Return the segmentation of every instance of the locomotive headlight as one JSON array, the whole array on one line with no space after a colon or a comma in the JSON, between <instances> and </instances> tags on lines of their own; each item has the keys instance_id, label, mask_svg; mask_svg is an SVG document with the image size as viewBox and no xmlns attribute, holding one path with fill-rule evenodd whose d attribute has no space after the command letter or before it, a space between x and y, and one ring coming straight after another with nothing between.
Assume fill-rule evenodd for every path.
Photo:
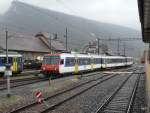
<instances>
[{"instance_id":1,"label":"locomotive headlight","mask_svg":"<svg viewBox=\"0 0 150 113\"><path fill-rule=\"evenodd\" d=\"M43 70L45 70L45 67L43 67Z\"/></svg>"}]
</instances>

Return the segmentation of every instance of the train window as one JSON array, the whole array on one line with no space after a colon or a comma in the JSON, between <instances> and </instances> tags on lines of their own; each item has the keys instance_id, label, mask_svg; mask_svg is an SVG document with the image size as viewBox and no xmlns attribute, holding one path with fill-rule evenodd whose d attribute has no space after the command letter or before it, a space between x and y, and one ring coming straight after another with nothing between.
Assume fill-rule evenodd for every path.
<instances>
[{"instance_id":1,"label":"train window","mask_svg":"<svg viewBox=\"0 0 150 113\"><path fill-rule=\"evenodd\" d=\"M6 57L1 57L0 60L1 58L1 63L4 64L6 63ZM13 58L12 57L8 57L8 63L12 64L13 60Z\"/></svg>"},{"instance_id":2,"label":"train window","mask_svg":"<svg viewBox=\"0 0 150 113\"><path fill-rule=\"evenodd\" d=\"M74 66L75 64L75 58L73 58L67 57L66 59L65 66Z\"/></svg>"},{"instance_id":3,"label":"train window","mask_svg":"<svg viewBox=\"0 0 150 113\"><path fill-rule=\"evenodd\" d=\"M96 64L101 64L101 58L96 58Z\"/></svg>"},{"instance_id":4,"label":"train window","mask_svg":"<svg viewBox=\"0 0 150 113\"><path fill-rule=\"evenodd\" d=\"M1 63L4 64L6 63L6 58L5 57L1 57Z\"/></svg>"},{"instance_id":5,"label":"train window","mask_svg":"<svg viewBox=\"0 0 150 113\"><path fill-rule=\"evenodd\" d=\"M90 65L90 59L88 58L84 58L84 60L83 64L86 65Z\"/></svg>"},{"instance_id":6,"label":"train window","mask_svg":"<svg viewBox=\"0 0 150 113\"><path fill-rule=\"evenodd\" d=\"M61 59L60 62L61 65L65 64L64 63L64 59Z\"/></svg>"},{"instance_id":7,"label":"train window","mask_svg":"<svg viewBox=\"0 0 150 113\"><path fill-rule=\"evenodd\" d=\"M94 63L94 59L92 59L90 61L92 65Z\"/></svg>"},{"instance_id":8,"label":"train window","mask_svg":"<svg viewBox=\"0 0 150 113\"><path fill-rule=\"evenodd\" d=\"M55 64L59 64L59 61L60 57L58 56L44 56L43 60L43 64L50 64L54 65Z\"/></svg>"},{"instance_id":9,"label":"train window","mask_svg":"<svg viewBox=\"0 0 150 113\"><path fill-rule=\"evenodd\" d=\"M18 57L17 60L18 63L22 63L22 58L20 57Z\"/></svg>"},{"instance_id":10,"label":"train window","mask_svg":"<svg viewBox=\"0 0 150 113\"><path fill-rule=\"evenodd\" d=\"M82 58L79 58L79 65L82 65Z\"/></svg>"},{"instance_id":11,"label":"train window","mask_svg":"<svg viewBox=\"0 0 150 113\"><path fill-rule=\"evenodd\" d=\"M105 61L102 57L101 59L101 64L104 64L105 62Z\"/></svg>"},{"instance_id":12,"label":"train window","mask_svg":"<svg viewBox=\"0 0 150 113\"><path fill-rule=\"evenodd\" d=\"M9 56L8 61L11 65L13 61L11 56L10 58Z\"/></svg>"},{"instance_id":13,"label":"train window","mask_svg":"<svg viewBox=\"0 0 150 113\"><path fill-rule=\"evenodd\" d=\"M78 64L81 65L90 65L90 60L92 59L88 58L79 58L78 62L79 60Z\"/></svg>"}]
</instances>

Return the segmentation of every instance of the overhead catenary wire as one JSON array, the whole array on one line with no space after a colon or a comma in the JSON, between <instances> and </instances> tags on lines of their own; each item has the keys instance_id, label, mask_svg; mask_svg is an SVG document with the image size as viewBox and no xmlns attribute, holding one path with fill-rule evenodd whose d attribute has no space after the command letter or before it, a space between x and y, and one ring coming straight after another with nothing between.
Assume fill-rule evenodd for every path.
<instances>
[{"instance_id":1,"label":"overhead catenary wire","mask_svg":"<svg viewBox=\"0 0 150 113\"><path fill-rule=\"evenodd\" d=\"M72 13L76 15L78 13L73 9L67 4L65 4L67 3L62 0L57 0L55 1L62 5Z\"/></svg>"}]
</instances>

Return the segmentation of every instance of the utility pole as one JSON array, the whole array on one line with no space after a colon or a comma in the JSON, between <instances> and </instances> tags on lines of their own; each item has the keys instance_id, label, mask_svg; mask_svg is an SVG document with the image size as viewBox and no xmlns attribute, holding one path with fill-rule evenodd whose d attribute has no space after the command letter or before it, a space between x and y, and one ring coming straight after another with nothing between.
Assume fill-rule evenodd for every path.
<instances>
[{"instance_id":1,"label":"utility pole","mask_svg":"<svg viewBox=\"0 0 150 113\"><path fill-rule=\"evenodd\" d=\"M124 57L126 53L126 46L124 42Z\"/></svg>"},{"instance_id":2,"label":"utility pole","mask_svg":"<svg viewBox=\"0 0 150 113\"><path fill-rule=\"evenodd\" d=\"M5 32L6 32L6 62L8 65L8 33L7 28Z\"/></svg>"},{"instance_id":3,"label":"utility pole","mask_svg":"<svg viewBox=\"0 0 150 113\"><path fill-rule=\"evenodd\" d=\"M118 43L117 52L119 56L120 54L120 47L119 42L120 44L120 39L118 39Z\"/></svg>"},{"instance_id":4,"label":"utility pole","mask_svg":"<svg viewBox=\"0 0 150 113\"><path fill-rule=\"evenodd\" d=\"M98 44L98 56L100 54L99 43L99 38L97 38Z\"/></svg>"},{"instance_id":5,"label":"utility pole","mask_svg":"<svg viewBox=\"0 0 150 113\"><path fill-rule=\"evenodd\" d=\"M51 41L51 33L50 35L49 43L50 45L50 50L52 54L52 52Z\"/></svg>"},{"instance_id":6,"label":"utility pole","mask_svg":"<svg viewBox=\"0 0 150 113\"><path fill-rule=\"evenodd\" d=\"M68 51L68 45L67 44L68 44L67 40L68 42L67 38L69 37L67 35L68 31L66 26L66 36L65 34L66 41L66 51Z\"/></svg>"},{"instance_id":7,"label":"utility pole","mask_svg":"<svg viewBox=\"0 0 150 113\"><path fill-rule=\"evenodd\" d=\"M10 77L12 74L10 69L10 65L7 63L9 63L8 60L8 33L7 28L5 32L6 32L6 63L5 76L7 76L7 97L10 97L11 96L10 89Z\"/></svg>"}]
</instances>

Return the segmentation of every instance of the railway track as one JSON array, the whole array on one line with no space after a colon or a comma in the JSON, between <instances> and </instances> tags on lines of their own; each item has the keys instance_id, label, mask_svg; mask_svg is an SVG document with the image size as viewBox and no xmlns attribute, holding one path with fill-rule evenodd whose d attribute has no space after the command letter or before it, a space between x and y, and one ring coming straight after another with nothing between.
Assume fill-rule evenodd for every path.
<instances>
[{"instance_id":1,"label":"railway track","mask_svg":"<svg viewBox=\"0 0 150 113\"><path fill-rule=\"evenodd\" d=\"M85 91L89 90L94 87L104 82L105 82L110 79L109 77L109 79L105 79L102 81L95 84L90 87L89 87L86 89L80 92L75 94L75 95L69 97L55 104L54 104L47 108L39 112L42 113L47 113L52 111L56 109L61 106L62 104L66 103L66 102L71 100L75 98L81 94L87 92ZM129 79L132 75L129 75L123 82L123 84ZM109 112L104 112L107 113ZM117 76L116 74L115 76ZM99 113L101 113L100 111ZM113 111L112 113L114 113ZM121 113L120 111L119 113ZM56 111L57 111L58 110L56 110ZM55 113L55 112L54 111L54 113Z\"/></svg>"},{"instance_id":2,"label":"railway track","mask_svg":"<svg viewBox=\"0 0 150 113\"><path fill-rule=\"evenodd\" d=\"M31 77L31 78L17 79L12 80L10 81L11 85L11 88L20 87L18 86L28 85L34 83L40 82L41 81L45 81L49 79L47 78L43 78ZM7 83L6 80L0 80L0 91L5 90L7 89L6 84ZM100 72L96 73L91 72L91 73L85 75L87 76L84 76L81 74L82 75L77 77L82 78L92 76L97 74L101 74L99 73ZM125 69L127 70L131 69L129 68L130 69ZM118 70L117 68L116 72ZM35 72L30 72L33 73Z\"/></svg>"},{"instance_id":3,"label":"railway track","mask_svg":"<svg viewBox=\"0 0 150 113\"><path fill-rule=\"evenodd\" d=\"M69 95L64 97L69 97L67 98L66 98L62 101L51 106L50 109L54 109L55 107L60 105L60 104L73 98L81 94L95 86L114 77L118 75L111 75L105 76L107 75L103 75L95 79L89 80L80 84L70 88L57 93L56 94L46 98L44 98L44 101L50 101L51 99L58 98L63 95ZM24 106L10 112L11 113L15 113L26 112L24 113L32 111L34 108L34 110L38 108L37 107L40 105L36 102L35 102L33 103L32 103L28 105ZM72 93L77 90L78 90L80 91L76 93ZM40 112L45 112L43 111L42 111ZM44 110L46 110L45 108ZM72 96L69 96L70 95Z\"/></svg>"},{"instance_id":4,"label":"railway track","mask_svg":"<svg viewBox=\"0 0 150 113\"><path fill-rule=\"evenodd\" d=\"M24 71L19 74L13 74L12 78L24 76L30 76L30 74L36 74L40 73L40 70L27 70L25 71ZM1 78L0 82L4 80L1 80L4 78L1 76L0 75L0 80ZM4 75L3 74L3 76L4 76Z\"/></svg>"},{"instance_id":5,"label":"railway track","mask_svg":"<svg viewBox=\"0 0 150 113\"><path fill-rule=\"evenodd\" d=\"M146 97L148 97L146 93L145 94L146 90L146 84L145 86L146 80L146 75L142 75L140 78L140 82L139 82L137 90L134 101L132 108L131 113L148 113L148 98Z\"/></svg>"},{"instance_id":6,"label":"railway track","mask_svg":"<svg viewBox=\"0 0 150 113\"><path fill-rule=\"evenodd\" d=\"M24 81L28 81L29 79L33 80L38 78L36 77L29 77L31 78L26 78L18 79L10 80L11 83L20 82ZM0 85L6 84L8 82L5 80L1 80L0 83Z\"/></svg>"},{"instance_id":7,"label":"railway track","mask_svg":"<svg viewBox=\"0 0 150 113\"><path fill-rule=\"evenodd\" d=\"M57 97L72 91L77 89L81 87L85 87L86 85L92 83L97 82L99 83L94 84L95 85L89 87L85 89L79 93L78 93L75 95L71 97L66 100L64 100L64 102L70 100L70 99L75 97L81 94L95 86L104 82L105 81L106 81L118 75L114 75L106 74L108 75L107 77L105 73L104 75L103 73L103 76L96 78L98 79L93 79L82 83L77 85L75 85L75 86L65 90L59 92L49 97L45 98L44 97L44 101L48 101L54 98L58 98ZM15 113L24 112L24 111L28 112L28 109L31 113L33 107L34 108L36 109L36 107L39 108L36 106L40 105L36 102L32 102L34 103L31 103L22 107L16 109L10 112L11 113ZM88 74L90 75L86 75L88 76L86 77L94 75L92 74ZM95 73L94 76L95 75L99 73ZM98 82L98 80L100 80L102 81ZM126 70L130 70L132 69L128 69Z\"/></svg>"},{"instance_id":8,"label":"railway track","mask_svg":"<svg viewBox=\"0 0 150 113\"><path fill-rule=\"evenodd\" d=\"M11 86L9 87L13 88L17 87L31 84L39 82L48 80L48 78L43 78L33 77L31 78L19 79L15 80L11 80ZM7 88L6 81L1 81L0 84L0 91L8 89Z\"/></svg>"},{"instance_id":9,"label":"railway track","mask_svg":"<svg viewBox=\"0 0 150 113\"><path fill-rule=\"evenodd\" d=\"M44 78L34 77L29 77L31 78L18 79L12 80L10 81L11 85L11 88L19 87L20 86L29 85L30 84L39 82L48 80L48 78ZM0 91L7 89L7 86L6 88L7 84L7 81L5 80L1 80L0 83ZM98 74L97 73L93 73L91 74L92 73L85 75L87 76L82 76L84 79L84 77L88 77L94 75Z\"/></svg>"},{"instance_id":10,"label":"railway track","mask_svg":"<svg viewBox=\"0 0 150 113\"><path fill-rule=\"evenodd\" d=\"M109 98L106 99L104 103L100 103L102 104L97 110L95 113L131 113L131 110L135 96L138 85L140 79L140 75L137 75L137 77L133 76L130 76L117 88L116 89L109 97ZM134 80L130 78L134 77L137 79L133 82L132 80Z\"/></svg>"}]
</instances>

